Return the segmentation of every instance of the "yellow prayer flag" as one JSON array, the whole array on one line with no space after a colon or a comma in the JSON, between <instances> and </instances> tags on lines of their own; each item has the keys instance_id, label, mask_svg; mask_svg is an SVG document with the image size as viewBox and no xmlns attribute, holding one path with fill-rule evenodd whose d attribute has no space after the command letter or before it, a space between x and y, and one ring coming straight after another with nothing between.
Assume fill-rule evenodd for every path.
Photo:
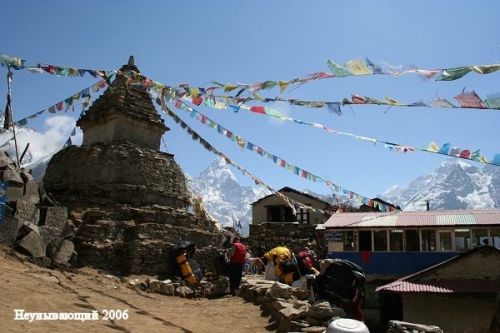
<instances>
[{"instance_id":1,"label":"yellow prayer flag","mask_svg":"<svg viewBox=\"0 0 500 333\"><path fill-rule=\"evenodd\" d=\"M291 82L285 81L277 81L279 86L280 86L280 93L283 93L286 89L290 83Z\"/></svg>"},{"instance_id":2,"label":"yellow prayer flag","mask_svg":"<svg viewBox=\"0 0 500 333\"><path fill-rule=\"evenodd\" d=\"M236 86L231 84L228 84L224 85L224 92L229 92L236 89L238 87Z\"/></svg>"},{"instance_id":3,"label":"yellow prayer flag","mask_svg":"<svg viewBox=\"0 0 500 333\"><path fill-rule=\"evenodd\" d=\"M197 88L189 88L189 93L192 98L197 98L199 95L199 89Z\"/></svg>"},{"instance_id":4,"label":"yellow prayer flag","mask_svg":"<svg viewBox=\"0 0 500 333\"><path fill-rule=\"evenodd\" d=\"M392 105L401 106L407 106L407 104L402 103L395 100L387 96L384 96L384 97L388 104Z\"/></svg>"},{"instance_id":5,"label":"yellow prayer flag","mask_svg":"<svg viewBox=\"0 0 500 333\"><path fill-rule=\"evenodd\" d=\"M351 60L349 61L345 64L348 68L351 73L355 75L371 75L372 73L366 66L362 60L358 59L356 60Z\"/></svg>"},{"instance_id":6,"label":"yellow prayer flag","mask_svg":"<svg viewBox=\"0 0 500 333\"><path fill-rule=\"evenodd\" d=\"M240 147L242 151L245 149L245 140L239 136L236 136L236 139L237 143Z\"/></svg>"},{"instance_id":7,"label":"yellow prayer flag","mask_svg":"<svg viewBox=\"0 0 500 333\"><path fill-rule=\"evenodd\" d=\"M217 109L221 109L225 110L227 109L227 105L224 103L216 101L213 107Z\"/></svg>"},{"instance_id":8,"label":"yellow prayer flag","mask_svg":"<svg viewBox=\"0 0 500 333\"><path fill-rule=\"evenodd\" d=\"M437 152L439 151L439 147L436 142L431 142L427 148L427 151L432 152Z\"/></svg>"},{"instance_id":9,"label":"yellow prayer flag","mask_svg":"<svg viewBox=\"0 0 500 333\"><path fill-rule=\"evenodd\" d=\"M495 71L500 70L500 64L495 64L493 65L478 65L470 67L471 69L477 73L482 74L486 74L491 73Z\"/></svg>"},{"instance_id":10,"label":"yellow prayer flag","mask_svg":"<svg viewBox=\"0 0 500 333\"><path fill-rule=\"evenodd\" d=\"M262 101L263 100L265 99L263 98L257 94L255 93L253 93L253 95L254 99Z\"/></svg>"}]
</instances>

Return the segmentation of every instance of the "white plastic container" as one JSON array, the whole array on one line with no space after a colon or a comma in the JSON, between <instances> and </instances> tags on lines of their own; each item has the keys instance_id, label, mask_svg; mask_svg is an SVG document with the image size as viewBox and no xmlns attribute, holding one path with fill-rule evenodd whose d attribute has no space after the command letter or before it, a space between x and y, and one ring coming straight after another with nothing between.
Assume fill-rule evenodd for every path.
<instances>
[{"instance_id":1,"label":"white plastic container","mask_svg":"<svg viewBox=\"0 0 500 333\"><path fill-rule=\"evenodd\" d=\"M367 326L362 322L353 319L341 318L331 322L324 333L369 333Z\"/></svg>"}]
</instances>

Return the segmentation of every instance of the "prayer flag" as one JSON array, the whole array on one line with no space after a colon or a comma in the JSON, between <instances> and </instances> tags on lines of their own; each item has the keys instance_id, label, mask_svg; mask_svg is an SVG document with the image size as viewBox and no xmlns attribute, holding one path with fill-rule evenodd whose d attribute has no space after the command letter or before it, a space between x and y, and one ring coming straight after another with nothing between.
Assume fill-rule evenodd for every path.
<instances>
[{"instance_id":1,"label":"prayer flag","mask_svg":"<svg viewBox=\"0 0 500 333\"><path fill-rule=\"evenodd\" d=\"M332 61L331 60L327 60L327 64L330 69L334 74L337 77L343 77L353 75L353 74L344 68L338 65Z\"/></svg>"}]
</instances>

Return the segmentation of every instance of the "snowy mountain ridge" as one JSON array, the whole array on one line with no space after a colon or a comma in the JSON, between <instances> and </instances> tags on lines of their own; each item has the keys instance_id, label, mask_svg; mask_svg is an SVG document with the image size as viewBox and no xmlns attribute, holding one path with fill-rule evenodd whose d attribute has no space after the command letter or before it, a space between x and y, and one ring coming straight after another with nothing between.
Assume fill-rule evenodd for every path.
<instances>
[{"instance_id":1,"label":"snowy mountain ridge","mask_svg":"<svg viewBox=\"0 0 500 333\"><path fill-rule=\"evenodd\" d=\"M440 167L430 174L418 177L414 180L406 187L396 186L391 187L379 196L382 199L397 205L408 211L425 210L427 199L429 202L429 209L434 210L484 209L500 208L500 168L492 165L487 165L482 168L475 167L457 159L450 159L441 163Z\"/></svg>"}]
</instances>

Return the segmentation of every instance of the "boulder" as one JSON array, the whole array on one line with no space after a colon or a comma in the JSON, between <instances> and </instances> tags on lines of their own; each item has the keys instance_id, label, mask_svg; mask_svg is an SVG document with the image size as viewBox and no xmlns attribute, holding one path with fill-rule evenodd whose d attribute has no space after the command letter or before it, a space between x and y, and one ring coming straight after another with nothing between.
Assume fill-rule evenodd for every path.
<instances>
[{"instance_id":1,"label":"boulder","mask_svg":"<svg viewBox=\"0 0 500 333\"><path fill-rule=\"evenodd\" d=\"M43 243L46 248L50 243L56 243L59 239L61 234L61 230L57 229L57 228L45 225L43 225L38 227L39 233Z\"/></svg>"},{"instance_id":2,"label":"boulder","mask_svg":"<svg viewBox=\"0 0 500 333\"><path fill-rule=\"evenodd\" d=\"M74 251L74 243L71 241L64 239L62 240L61 240L55 252L55 253L51 259L53 259L56 263L60 264L64 264L68 263L73 255Z\"/></svg>"},{"instance_id":3,"label":"boulder","mask_svg":"<svg viewBox=\"0 0 500 333\"><path fill-rule=\"evenodd\" d=\"M45 255L45 246L40 236L35 232L30 232L19 241L19 247L28 252L31 256L36 257L44 257Z\"/></svg>"},{"instance_id":4,"label":"boulder","mask_svg":"<svg viewBox=\"0 0 500 333\"><path fill-rule=\"evenodd\" d=\"M43 225L53 227L62 231L62 230L67 222L68 215L68 211L66 207L58 206L54 207L41 207L41 216L39 225Z\"/></svg>"},{"instance_id":5,"label":"boulder","mask_svg":"<svg viewBox=\"0 0 500 333\"><path fill-rule=\"evenodd\" d=\"M27 201L23 199L15 200L14 207L14 215L19 221L23 221L20 223L29 222L38 226L40 217L40 211L38 207L34 204Z\"/></svg>"},{"instance_id":6,"label":"boulder","mask_svg":"<svg viewBox=\"0 0 500 333\"><path fill-rule=\"evenodd\" d=\"M19 229L19 223L17 219L11 216L5 215L3 220L0 224L0 243L9 246L13 246L17 238L18 233Z\"/></svg>"}]
</instances>

